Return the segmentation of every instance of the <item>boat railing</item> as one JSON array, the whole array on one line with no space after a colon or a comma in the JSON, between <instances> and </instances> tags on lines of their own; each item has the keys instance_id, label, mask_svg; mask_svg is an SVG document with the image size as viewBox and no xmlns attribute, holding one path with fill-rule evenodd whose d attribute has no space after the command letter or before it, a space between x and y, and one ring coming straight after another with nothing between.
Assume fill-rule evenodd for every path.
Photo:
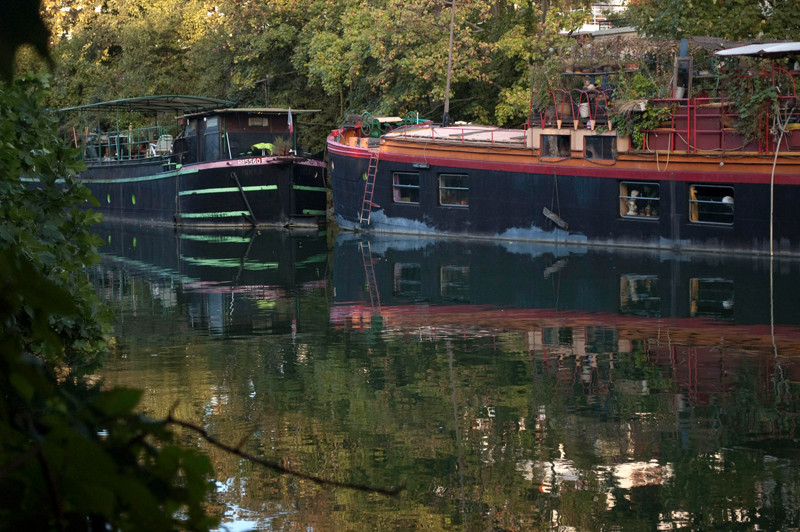
<instances>
[{"instance_id":1,"label":"boat railing","mask_svg":"<svg viewBox=\"0 0 800 532\"><path fill-rule=\"evenodd\" d=\"M426 140L452 142L463 145L473 145L478 144L494 146L499 145L524 147L526 138L524 129L506 129L496 127L461 125L445 127L425 124L423 125L396 129L384 136L385 139L416 141Z\"/></svg>"},{"instance_id":2,"label":"boat railing","mask_svg":"<svg viewBox=\"0 0 800 532\"><path fill-rule=\"evenodd\" d=\"M577 128L583 125L590 129L594 129L599 125L605 125L610 122L611 98L613 90L587 89L574 89L570 91L562 89L556 89L548 93L553 103L546 108L538 110L541 128L554 127L559 129L566 126Z\"/></svg>"},{"instance_id":3,"label":"boat railing","mask_svg":"<svg viewBox=\"0 0 800 532\"><path fill-rule=\"evenodd\" d=\"M130 127L124 130L102 132L98 130L85 132L82 141L82 147L83 159L88 163L115 163L167 156L172 153L172 142L176 132L174 127L152 126L153 127L137 128Z\"/></svg>"},{"instance_id":4,"label":"boat railing","mask_svg":"<svg viewBox=\"0 0 800 532\"><path fill-rule=\"evenodd\" d=\"M732 99L724 97L658 98L643 102L638 112L644 112L648 107L665 107L670 109L669 116L656 126L642 130L643 144L634 148L649 151L701 154L708 153L745 152L762 154L773 153L777 149L784 151L800 151L800 100L796 95L794 81L790 73L786 73L791 82L783 84L775 106L766 106L758 113L756 127L759 132L754 139L742 133L737 126L740 116ZM585 90L576 89L570 92L559 90L550 92L552 103L546 110L540 110L540 128L577 128L584 125L593 131L599 124L613 130L613 102L611 91ZM781 145L777 145L779 137Z\"/></svg>"},{"instance_id":5,"label":"boat railing","mask_svg":"<svg viewBox=\"0 0 800 532\"><path fill-rule=\"evenodd\" d=\"M777 147L778 129L785 127L787 134L779 149L786 151L797 151L800 147L800 111L796 97L792 95L778 95L776 107L765 106L758 115L756 127L761 133L755 138L749 138L736 127L740 117L732 100L724 97L667 98L650 100L652 106L669 106L672 110L670 118L656 128L644 130L645 136L644 149L648 151L663 151L699 154L708 153L745 152L763 154L773 153Z\"/></svg>"}]
</instances>

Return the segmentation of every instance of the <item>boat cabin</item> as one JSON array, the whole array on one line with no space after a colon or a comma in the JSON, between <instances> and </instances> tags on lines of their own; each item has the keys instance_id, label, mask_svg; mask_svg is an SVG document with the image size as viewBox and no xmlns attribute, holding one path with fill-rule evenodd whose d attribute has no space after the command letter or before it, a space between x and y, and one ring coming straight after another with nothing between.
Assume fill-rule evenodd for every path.
<instances>
[{"instance_id":1,"label":"boat cabin","mask_svg":"<svg viewBox=\"0 0 800 532\"><path fill-rule=\"evenodd\" d=\"M165 95L111 101L64 109L60 111L79 111L78 121L69 123L74 144L82 147L83 158L89 166L151 163L159 160L172 164L186 164L260 156L288 156L297 154L294 120L297 115L318 111L283 108L232 108L233 102L211 98Z\"/></svg>"},{"instance_id":2,"label":"boat cabin","mask_svg":"<svg viewBox=\"0 0 800 532\"><path fill-rule=\"evenodd\" d=\"M173 141L172 151L178 163L204 162L255 156L286 156L296 154L296 144L294 135L293 120L294 115L311 111L268 108L237 108L235 109L218 109L186 115L180 119L181 129L179 137Z\"/></svg>"}]
</instances>

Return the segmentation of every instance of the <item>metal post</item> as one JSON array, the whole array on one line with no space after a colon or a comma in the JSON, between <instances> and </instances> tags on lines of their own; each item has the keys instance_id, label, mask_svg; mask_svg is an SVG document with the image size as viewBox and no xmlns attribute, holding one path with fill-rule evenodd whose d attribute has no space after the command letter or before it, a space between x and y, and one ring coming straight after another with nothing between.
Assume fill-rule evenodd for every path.
<instances>
[{"instance_id":1,"label":"metal post","mask_svg":"<svg viewBox=\"0 0 800 532\"><path fill-rule=\"evenodd\" d=\"M451 0L451 15L449 39L449 48L445 95L444 110L442 124L445 127L449 126L450 119L449 114L449 98L451 77L454 30L455 0Z\"/></svg>"}]
</instances>

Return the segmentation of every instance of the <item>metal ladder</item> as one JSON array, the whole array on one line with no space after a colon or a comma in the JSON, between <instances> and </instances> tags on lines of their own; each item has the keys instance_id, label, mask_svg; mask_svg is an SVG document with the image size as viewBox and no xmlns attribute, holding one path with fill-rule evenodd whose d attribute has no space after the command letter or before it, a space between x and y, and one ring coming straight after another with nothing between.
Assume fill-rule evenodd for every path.
<instances>
[{"instance_id":1,"label":"metal ladder","mask_svg":"<svg viewBox=\"0 0 800 532\"><path fill-rule=\"evenodd\" d=\"M371 150L369 164L365 183L365 187L360 216L360 222L369 224L372 206L375 205L372 201L373 197L375 181L377 173L379 158L379 150Z\"/></svg>"}]
</instances>

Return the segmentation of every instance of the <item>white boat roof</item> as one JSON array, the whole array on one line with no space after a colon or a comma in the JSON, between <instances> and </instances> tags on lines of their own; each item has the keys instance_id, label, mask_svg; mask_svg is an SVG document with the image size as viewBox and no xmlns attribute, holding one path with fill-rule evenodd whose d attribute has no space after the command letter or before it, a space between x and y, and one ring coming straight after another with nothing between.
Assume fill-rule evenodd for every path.
<instances>
[{"instance_id":1,"label":"white boat roof","mask_svg":"<svg viewBox=\"0 0 800 532\"><path fill-rule=\"evenodd\" d=\"M753 44L726 49L715 52L716 56L776 56L800 54L800 42L783 42L781 43L771 43Z\"/></svg>"}]
</instances>

